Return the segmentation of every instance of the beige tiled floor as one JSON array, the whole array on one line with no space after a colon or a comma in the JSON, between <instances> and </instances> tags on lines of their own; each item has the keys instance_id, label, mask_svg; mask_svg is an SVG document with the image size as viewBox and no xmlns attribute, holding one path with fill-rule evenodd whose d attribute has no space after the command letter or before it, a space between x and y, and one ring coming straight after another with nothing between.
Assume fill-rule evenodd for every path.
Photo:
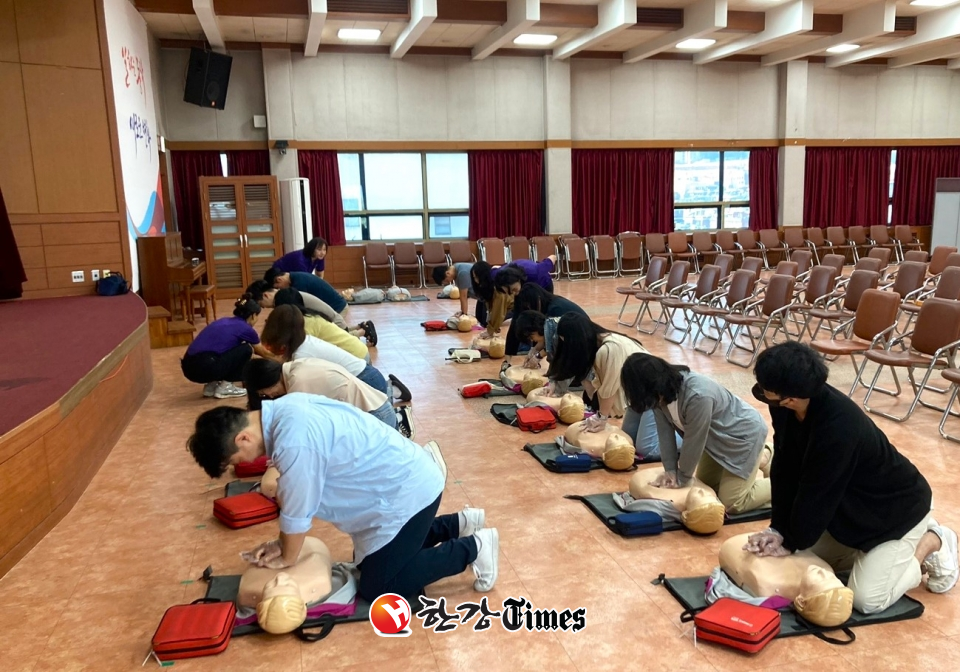
<instances>
[{"instance_id":1,"label":"beige tiled floor","mask_svg":"<svg viewBox=\"0 0 960 672\"><path fill-rule=\"evenodd\" d=\"M530 436L496 423L488 414L489 401L461 400L455 390L465 382L496 375L497 362L462 365L442 360L447 348L467 342L471 337L453 332L425 334L418 323L454 311L455 302L431 302L351 308L351 320L375 319L381 339L374 361L381 370L398 375L413 391L419 442L434 438L443 446L450 472L442 509L450 513L467 504L486 508L488 523L501 529L501 579L489 599L494 606L509 596L524 596L539 608L587 608L587 628L578 634L511 634L497 626L481 634L465 628L443 635L416 628L410 639L380 639L364 624L339 625L325 641L304 645L292 637L240 637L219 657L176 662L176 670L367 670L382 662L396 669L443 670L724 670L767 669L809 671L956 669L960 662L960 596L934 596L920 588L913 592L927 607L921 620L859 629L857 643L840 649L809 636L777 641L753 658L705 644L696 649L679 627L679 607L664 589L650 583L661 571L678 577L707 573L715 564L720 543L730 535L763 527L763 523L729 527L710 539L678 533L627 541L608 532L581 504L562 499L562 495L624 489L629 477L604 472L561 476L546 471L519 449ZM142 663L158 620L167 606L203 595L200 573L210 564L219 573L239 573L244 567L237 553L275 535L275 523L234 532L222 528L211 518L211 505L228 479L211 483L183 448L195 416L219 402L202 399L199 387L183 380L178 368L179 350L154 351L155 388L74 510L0 583L0 670L9 671L133 670ZM960 527L960 446L939 439L937 413L921 408L906 425L878 420L893 442L920 467L933 486L939 520ZM725 363L719 353L711 358L651 336L641 339L652 352L711 374L749 400L750 372ZM558 282L556 291L577 301L600 323L613 327L619 304L613 290L622 281ZM471 573L435 583L430 594L454 600L474 598ZM349 540L320 522L313 528L340 560L350 558ZM832 365L832 379L849 386L852 376L849 360Z\"/></svg>"}]
</instances>

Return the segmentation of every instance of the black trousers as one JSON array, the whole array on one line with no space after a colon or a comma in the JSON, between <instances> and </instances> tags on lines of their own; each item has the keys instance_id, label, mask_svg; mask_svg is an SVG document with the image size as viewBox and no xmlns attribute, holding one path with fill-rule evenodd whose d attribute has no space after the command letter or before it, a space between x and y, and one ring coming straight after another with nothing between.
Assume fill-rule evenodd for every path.
<instances>
[{"instance_id":1,"label":"black trousers","mask_svg":"<svg viewBox=\"0 0 960 672\"><path fill-rule=\"evenodd\" d=\"M474 537L459 538L459 518L457 513L436 517L442 495L432 503L412 517L386 546L366 556L360 564L359 596L371 602L384 593L396 593L406 598L415 612L420 607L417 598L427 586L443 578L461 573L476 559L478 550Z\"/></svg>"},{"instance_id":2,"label":"black trousers","mask_svg":"<svg viewBox=\"0 0 960 672\"><path fill-rule=\"evenodd\" d=\"M243 368L252 357L254 351L249 343L242 343L223 353L199 353L192 355L187 355L181 359L181 368L185 377L192 382L202 384L220 381L236 382L243 380Z\"/></svg>"}]
</instances>

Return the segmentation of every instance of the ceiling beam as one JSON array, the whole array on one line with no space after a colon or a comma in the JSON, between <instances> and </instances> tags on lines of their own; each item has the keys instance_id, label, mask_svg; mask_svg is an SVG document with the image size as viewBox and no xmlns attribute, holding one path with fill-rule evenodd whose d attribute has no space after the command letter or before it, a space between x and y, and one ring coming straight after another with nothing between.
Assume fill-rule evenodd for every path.
<instances>
[{"instance_id":1,"label":"ceiling beam","mask_svg":"<svg viewBox=\"0 0 960 672\"><path fill-rule=\"evenodd\" d=\"M437 20L446 23L462 23L492 25L501 25L507 22L506 2L493 2L478 0L437 0L437 7L438 13Z\"/></svg>"},{"instance_id":2,"label":"ceiling beam","mask_svg":"<svg viewBox=\"0 0 960 672\"><path fill-rule=\"evenodd\" d=\"M894 58L888 60L887 65L891 68L898 68L905 67L940 59L951 59L960 57L960 41L954 40L934 44L930 47L917 50L909 54ZM947 68L951 68L950 63Z\"/></svg>"},{"instance_id":3,"label":"ceiling beam","mask_svg":"<svg viewBox=\"0 0 960 672\"><path fill-rule=\"evenodd\" d=\"M134 7L140 12L151 13L194 14L194 12L192 0L133 0Z\"/></svg>"},{"instance_id":4,"label":"ceiling beam","mask_svg":"<svg viewBox=\"0 0 960 672\"><path fill-rule=\"evenodd\" d=\"M960 5L952 6L920 15L917 19L915 35L897 41L867 49L862 49L846 54L829 57L826 62L828 67L839 67L863 61L871 58L880 57L906 49L931 45L960 36Z\"/></svg>"},{"instance_id":5,"label":"ceiling beam","mask_svg":"<svg viewBox=\"0 0 960 672\"><path fill-rule=\"evenodd\" d=\"M437 0L410 0L410 7L411 17L409 23L397 38L391 48L390 54L392 58L402 58L437 18Z\"/></svg>"},{"instance_id":6,"label":"ceiling beam","mask_svg":"<svg viewBox=\"0 0 960 672\"><path fill-rule=\"evenodd\" d=\"M213 6L213 0L192 0L193 10L201 25L206 39L213 51L225 53L226 47Z\"/></svg>"},{"instance_id":7,"label":"ceiling beam","mask_svg":"<svg viewBox=\"0 0 960 672\"><path fill-rule=\"evenodd\" d=\"M765 26L765 14L762 12L746 11L728 11L727 16L726 27L717 31L728 33L757 33L762 31Z\"/></svg>"},{"instance_id":8,"label":"ceiling beam","mask_svg":"<svg viewBox=\"0 0 960 672\"><path fill-rule=\"evenodd\" d=\"M668 33L643 43L631 49L624 53L622 59L624 63L633 63L645 59L672 48L678 43L684 40L700 37L726 28L728 19L727 0L699 0L684 10L684 26L679 30Z\"/></svg>"},{"instance_id":9,"label":"ceiling beam","mask_svg":"<svg viewBox=\"0 0 960 672\"><path fill-rule=\"evenodd\" d=\"M553 52L553 58L558 59L564 59L603 41L612 35L628 28L637 22L637 7L636 0L601 0L598 11L598 23L595 28L557 48Z\"/></svg>"},{"instance_id":10,"label":"ceiling beam","mask_svg":"<svg viewBox=\"0 0 960 672\"><path fill-rule=\"evenodd\" d=\"M960 69L960 58L950 60L947 64L947 68L953 70Z\"/></svg>"},{"instance_id":11,"label":"ceiling beam","mask_svg":"<svg viewBox=\"0 0 960 672\"><path fill-rule=\"evenodd\" d=\"M770 43L782 38L811 30L813 26L813 0L795 0L788 4L768 10L765 17L765 27L762 32L745 36L726 44L695 54L693 60L695 64L700 65L713 62L750 49Z\"/></svg>"},{"instance_id":12,"label":"ceiling beam","mask_svg":"<svg viewBox=\"0 0 960 672\"><path fill-rule=\"evenodd\" d=\"M300 19L305 18L305 9L309 3L302 0L270 0L266 3L262 0L214 0L214 11L219 16L238 16L242 17Z\"/></svg>"},{"instance_id":13,"label":"ceiling beam","mask_svg":"<svg viewBox=\"0 0 960 672\"><path fill-rule=\"evenodd\" d=\"M762 65L774 65L822 52L831 47L841 44L855 43L894 31L896 15L896 0L883 0L854 10L843 16L843 30L837 35L826 37L790 47L765 55L761 59Z\"/></svg>"},{"instance_id":14,"label":"ceiling beam","mask_svg":"<svg viewBox=\"0 0 960 672\"><path fill-rule=\"evenodd\" d=\"M540 7L539 0L508 0L507 7L507 22L492 31L473 48L472 55L473 60L481 60L486 58L502 47L510 43L527 29L536 24L540 18Z\"/></svg>"},{"instance_id":15,"label":"ceiling beam","mask_svg":"<svg viewBox=\"0 0 960 672\"><path fill-rule=\"evenodd\" d=\"M308 25L304 48L304 53L305 57L314 57L317 55L323 29L327 15L327 4L326 0L308 0L308 10L309 14Z\"/></svg>"},{"instance_id":16,"label":"ceiling beam","mask_svg":"<svg viewBox=\"0 0 960 672\"><path fill-rule=\"evenodd\" d=\"M598 22L598 7L593 5L578 5L547 3L541 2L540 9L540 20L537 25L542 27L561 28L594 28Z\"/></svg>"}]
</instances>

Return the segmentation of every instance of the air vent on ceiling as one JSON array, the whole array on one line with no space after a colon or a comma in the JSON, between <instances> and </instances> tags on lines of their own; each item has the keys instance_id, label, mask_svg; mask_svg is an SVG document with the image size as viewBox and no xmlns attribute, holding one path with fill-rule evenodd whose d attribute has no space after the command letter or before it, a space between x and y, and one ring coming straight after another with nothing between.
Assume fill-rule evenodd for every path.
<instances>
[{"instance_id":1,"label":"air vent on ceiling","mask_svg":"<svg viewBox=\"0 0 960 672\"><path fill-rule=\"evenodd\" d=\"M679 8L642 8L638 8L637 23L643 25L683 25L683 9Z\"/></svg>"},{"instance_id":2,"label":"air vent on ceiling","mask_svg":"<svg viewBox=\"0 0 960 672\"><path fill-rule=\"evenodd\" d=\"M917 18L916 16L897 16L895 19L895 31L916 31Z\"/></svg>"},{"instance_id":3,"label":"air vent on ceiling","mask_svg":"<svg viewBox=\"0 0 960 672\"><path fill-rule=\"evenodd\" d=\"M405 15L409 13L409 0L327 0L327 11L331 13L362 14L397 15Z\"/></svg>"}]
</instances>

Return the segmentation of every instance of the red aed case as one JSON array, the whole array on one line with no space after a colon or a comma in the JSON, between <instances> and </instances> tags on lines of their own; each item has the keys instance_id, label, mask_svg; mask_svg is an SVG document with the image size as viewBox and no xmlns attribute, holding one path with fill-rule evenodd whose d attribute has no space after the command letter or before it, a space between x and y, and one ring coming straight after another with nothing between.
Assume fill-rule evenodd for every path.
<instances>
[{"instance_id":1,"label":"red aed case","mask_svg":"<svg viewBox=\"0 0 960 672\"><path fill-rule=\"evenodd\" d=\"M460 391L462 397L467 398L481 397L491 392L492 390L492 386L489 382L482 381L469 384L463 386Z\"/></svg>"},{"instance_id":2,"label":"red aed case","mask_svg":"<svg viewBox=\"0 0 960 672\"><path fill-rule=\"evenodd\" d=\"M712 605L694 616L695 638L721 644L750 653L757 653L780 633L780 613L774 610L751 605L729 598L721 598Z\"/></svg>"},{"instance_id":3,"label":"red aed case","mask_svg":"<svg viewBox=\"0 0 960 672\"><path fill-rule=\"evenodd\" d=\"M243 528L276 519L279 515L279 508L275 502L257 491L215 499L213 513L216 518L229 528L236 529Z\"/></svg>"},{"instance_id":4,"label":"red aed case","mask_svg":"<svg viewBox=\"0 0 960 672\"><path fill-rule=\"evenodd\" d=\"M556 427L556 417L554 413L550 408L543 406L531 406L527 407L522 407L517 409L517 426L523 431L528 431L536 433Z\"/></svg>"},{"instance_id":5,"label":"red aed case","mask_svg":"<svg viewBox=\"0 0 960 672\"><path fill-rule=\"evenodd\" d=\"M235 474L237 478L253 477L262 475L267 471L268 456L264 455L251 462L242 462L234 465Z\"/></svg>"},{"instance_id":6,"label":"red aed case","mask_svg":"<svg viewBox=\"0 0 960 672\"><path fill-rule=\"evenodd\" d=\"M225 650L229 643L235 622L236 610L233 602L206 602L199 600L193 603L173 606L166 611L152 639L152 651L160 661L199 657L218 654Z\"/></svg>"}]
</instances>

